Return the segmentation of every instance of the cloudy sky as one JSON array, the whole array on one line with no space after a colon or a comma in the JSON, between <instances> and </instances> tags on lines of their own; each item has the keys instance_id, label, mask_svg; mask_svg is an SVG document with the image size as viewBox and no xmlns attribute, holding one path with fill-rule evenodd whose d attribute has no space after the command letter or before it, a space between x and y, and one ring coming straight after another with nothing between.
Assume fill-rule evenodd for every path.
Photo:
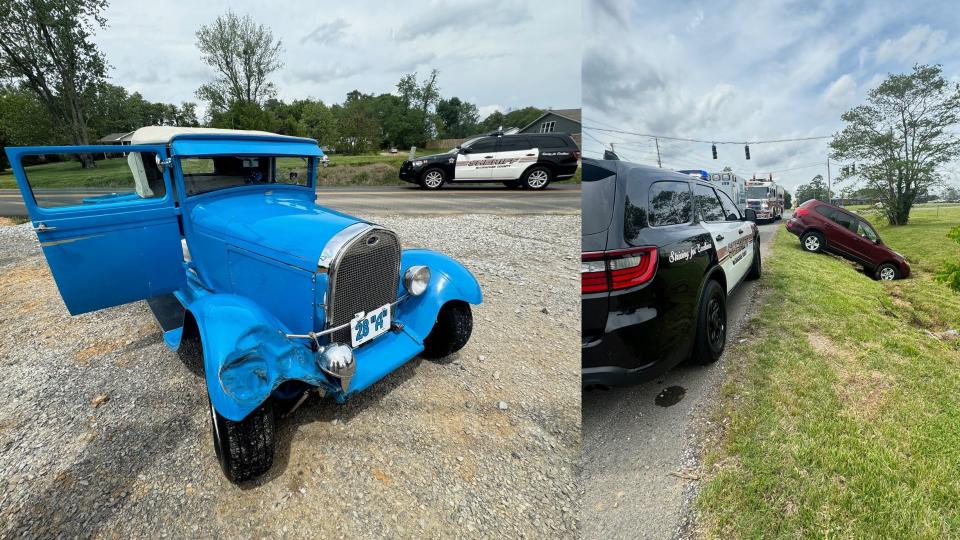
<instances>
[{"instance_id":1,"label":"cloudy sky","mask_svg":"<svg viewBox=\"0 0 960 540\"><path fill-rule=\"evenodd\" d=\"M940 63L947 78L960 83L960 11L954 2L850 1L645 1L587 0L584 24L583 106L585 127L615 127L629 131L712 140L761 140L831 135L841 129L840 113L864 101L867 90L877 85L889 73L909 72L914 63ZM745 160L743 146L718 145L719 160L711 160L710 144L660 141L664 167L719 170L728 165L743 176L769 171L790 190L826 171L827 140L751 146L751 161ZM590 135L605 143L614 142L622 158L656 165L656 151L651 140L586 130L583 149L591 157L604 147ZM614 41L608 36L630 36Z\"/></svg>"},{"instance_id":2,"label":"cloudy sky","mask_svg":"<svg viewBox=\"0 0 960 540\"><path fill-rule=\"evenodd\" d=\"M439 82L442 97L458 96L478 105L482 114L530 105L557 108L580 106L581 3L577 0L538 0L520 3L507 0L491 0L386 2L355 0L348 2L314 1L226 1L170 0L148 3L113 0L106 14L109 28L99 31L95 39L113 67L109 74L112 82L142 93L147 100L166 102L197 101L193 92L213 76L195 48L195 31L229 9L239 14L250 14L283 41L285 67L273 77L283 100L311 97L330 102L342 102L347 92L356 89L366 93L392 92L401 75L415 71L424 76L434 67L440 70Z\"/></svg>"}]
</instances>

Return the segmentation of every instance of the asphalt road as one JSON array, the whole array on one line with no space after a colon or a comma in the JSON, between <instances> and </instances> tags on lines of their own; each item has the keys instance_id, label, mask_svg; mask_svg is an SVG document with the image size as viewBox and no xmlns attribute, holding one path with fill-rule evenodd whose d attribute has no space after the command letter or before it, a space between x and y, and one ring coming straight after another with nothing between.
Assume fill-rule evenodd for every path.
<instances>
[{"instance_id":1,"label":"asphalt road","mask_svg":"<svg viewBox=\"0 0 960 540\"><path fill-rule=\"evenodd\" d=\"M437 191L426 191L414 186L403 185L387 186L326 187L318 189L318 203L349 214L364 215L368 214L387 215L453 215L469 213L479 214L518 215L547 214L578 214L580 210L580 184L557 183L541 191L509 189L499 185L480 185L446 186ZM0 193L0 216L22 216L27 214L19 190L3 189ZM64 195L68 199L80 200L84 197L112 192L108 190L91 189L84 192L77 192Z\"/></svg>"},{"instance_id":2,"label":"asphalt road","mask_svg":"<svg viewBox=\"0 0 960 540\"><path fill-rule=\"evenodd\" d=\"M642 538L656 539L677 537L686 522L686 504L691 493L691 477L696 477L700 425L711 411L727 362L736 361L725 354L715 365L705 367L682 364L659 379L635 387L585 390L582 396L582 477L585 493L581 526L585 538ZM762 280L754 282L745 281L727 300L729 330L728 343L734 342L744 321L754 308L758 285ZM760 226L761 256L767 259L773 234L785 221ZM655 398L669 387L680 387L686 391L677 403L666 407L655 404Z\"/></svg>"}]
</instances>

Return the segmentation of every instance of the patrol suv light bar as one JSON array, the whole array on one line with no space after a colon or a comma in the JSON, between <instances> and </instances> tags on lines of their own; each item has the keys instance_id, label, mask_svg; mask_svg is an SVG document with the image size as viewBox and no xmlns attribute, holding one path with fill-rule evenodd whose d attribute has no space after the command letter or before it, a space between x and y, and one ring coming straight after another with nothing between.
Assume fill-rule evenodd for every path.
<instances>
[{"instance_id":1,"label":"patrol suv light bar","mask_svg":"<svg viewBox=\"0 0 960 540\"><path fill-rule=\"evenodd\" d=\"M611 291L625 289L641 285L649 281L655 273L657 257L657 247L645 247L599 252L590 252L582 253L581 260L581 294Z\"/></svg>"}]
</instances>

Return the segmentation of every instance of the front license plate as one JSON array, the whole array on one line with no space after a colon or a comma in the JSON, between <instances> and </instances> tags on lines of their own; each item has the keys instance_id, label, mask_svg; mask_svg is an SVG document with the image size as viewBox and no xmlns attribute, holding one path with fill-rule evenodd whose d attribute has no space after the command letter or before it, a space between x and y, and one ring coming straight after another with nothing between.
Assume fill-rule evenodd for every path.
<instances>
[{"instance_id":1,"label":"front license plate","mask_svg":"<svg viewBox=\"0 0 960 540\"><path fill-rule=\"evenodd\" d=\"M371 311L357 316L351 321L351 345L355 348L383 334L388 331L391 325L391 308L390 303Z\"/></svg>"}]
</instances>

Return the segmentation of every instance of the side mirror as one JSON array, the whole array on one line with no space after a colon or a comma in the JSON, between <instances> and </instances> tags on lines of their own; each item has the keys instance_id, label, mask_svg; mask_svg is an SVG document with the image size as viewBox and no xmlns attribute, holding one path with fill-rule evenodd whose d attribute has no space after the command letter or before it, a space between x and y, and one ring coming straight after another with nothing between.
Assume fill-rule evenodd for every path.
<instances>
[{"instance_id":1,"label":"side mirror","mask_svg":"<svg viewBox=\"0 0 960 540\"><path fill-rule=\"evenodd\" d=\"M757 215L755 210L748 208L744 210L744 215L743 220L746 221L756 221L757 219Z\"/></svg>"}]
</instances>

